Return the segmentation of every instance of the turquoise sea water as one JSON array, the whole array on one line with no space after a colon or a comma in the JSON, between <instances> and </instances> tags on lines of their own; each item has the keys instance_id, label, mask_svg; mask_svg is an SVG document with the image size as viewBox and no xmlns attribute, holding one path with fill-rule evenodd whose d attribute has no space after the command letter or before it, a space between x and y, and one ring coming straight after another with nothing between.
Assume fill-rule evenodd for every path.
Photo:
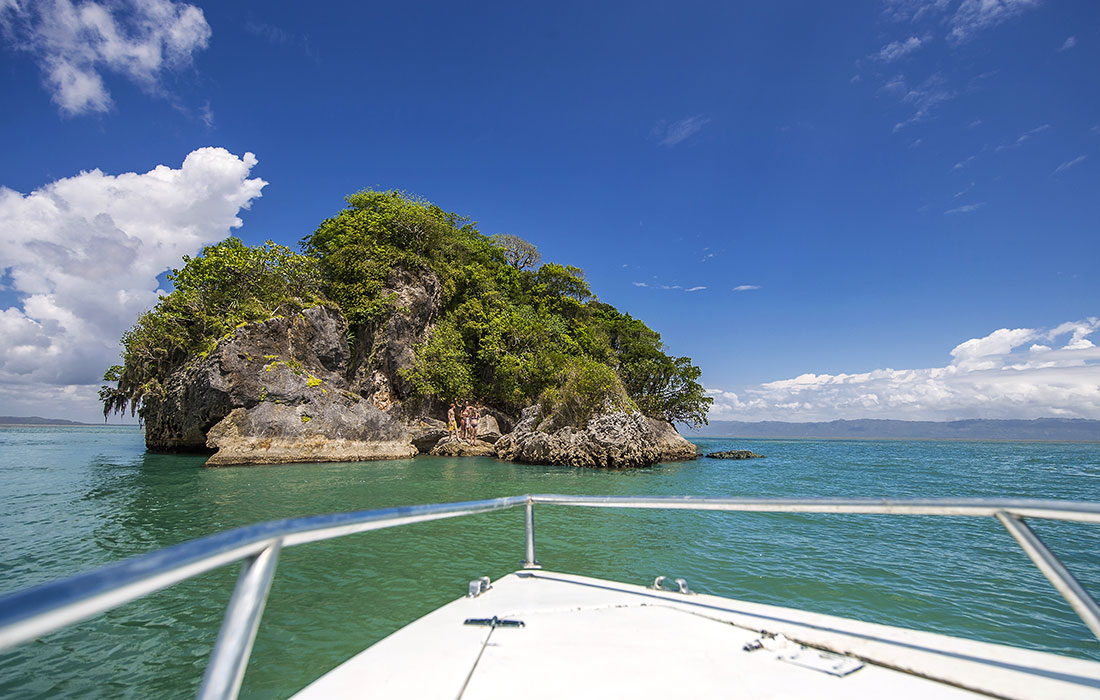
<instances>
[{"instance_id":1,"label":"turquoise sea water","mask_svg":"<svg viewBox=\"0 0 1100 700\"><path fill-rule=\"evenodd\" d=\"M1100 501L1100 444L696 439L704 450L753 449L768 459L744 461L699 460L625 472L514 465L487 459L424 458L370 463L203 469L203 457L148 455L135 428L0 428L0 594L231 527L283 517L431 502L469 500L534 492L548 493L792 497L1033 497ZM546 568L646 584L659 574L686 576L694 590L1097 659L1100 645L993 519L702 513L540 507L536 508L539 558ZM523 551L523 512L519 509L358 535L284 550L242 690L244 698L282 698L396 628L464 593L468 580L487 574L495 578L518 568ZM0 655L0 697L190 697L195 692L238 569L231 565ZM1034 528L1090 590L1100 594L1100 527L1036 521Z\"/></svg>"}]
</instances>

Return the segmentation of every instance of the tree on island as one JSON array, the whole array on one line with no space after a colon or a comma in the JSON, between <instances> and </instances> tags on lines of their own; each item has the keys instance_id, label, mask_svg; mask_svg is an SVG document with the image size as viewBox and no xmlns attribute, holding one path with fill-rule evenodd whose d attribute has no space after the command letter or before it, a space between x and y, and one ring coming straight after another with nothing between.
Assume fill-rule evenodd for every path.
<instances>
[{"instance_id":1,"label":"tree on island","mask_svg":"<svg viewBox=\"0 0 1100 700\"><path fill-rule=\"evenodd\" d=\"M702 424L712 401L697 381L701 372L686 358L666 355L658 332L594 297L581 269L542 260L535 246L510 234L484 236L469 219L402 192L365 190L347 197L347 207L300 241L301 254L271 243L250 248L234 237L207 248L168 276L176 287L123 336L123 364L108 370L101 395L106 413L139 407L143 396L159 391L170 373L210 351L219 340L244 323L292 313L312 305L328 304L339 309L349 323L351 339L365 326L375 328L396 306L397 300L384 293L387 278L395 269L432 271L442 283L441 308L432 333L415 351L415 365L401 372L416 396L441 399L475 395L487 404L512 414L534 403L566 407L571 414L604 401L666 420Z\"/></svg>"},{"instance_id":2,"label":"tree on island","mask_svg":"<svg viewBox=\"0 0 1100 700\"><path fill-rule=\"evenodd\" d=\"M495 244L502 248L507 263L520 270L537 268L541 260L541 255L535 246L521 238L510 234L497 234L490 237Z\"/></svg>"}]
</instances>

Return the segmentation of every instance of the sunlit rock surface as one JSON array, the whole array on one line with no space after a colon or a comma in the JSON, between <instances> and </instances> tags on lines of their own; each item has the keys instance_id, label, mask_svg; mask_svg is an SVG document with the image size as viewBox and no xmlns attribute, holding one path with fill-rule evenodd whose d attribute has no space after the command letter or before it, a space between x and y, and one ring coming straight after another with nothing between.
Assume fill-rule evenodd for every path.
<instances>
[{"instance_id":1,"label":"sunlit rock surface","mask_svg":"<svg viewBox=\"0 0 1100 700\"><path fill-rule=\"evenodd\" d=\"M581 467L614 468L642 467L665 461L694 460L697 456L696 447L680 435L671 424L645 416L636 411L614 410L598 414L587 421L583 427L568 426L552 429L554 420L542 417L538 405L525 410L522 418L513 432L503 436L494 444L499 458L510 461L539 464L554 464Z\"/></svg>"}]
</instances>

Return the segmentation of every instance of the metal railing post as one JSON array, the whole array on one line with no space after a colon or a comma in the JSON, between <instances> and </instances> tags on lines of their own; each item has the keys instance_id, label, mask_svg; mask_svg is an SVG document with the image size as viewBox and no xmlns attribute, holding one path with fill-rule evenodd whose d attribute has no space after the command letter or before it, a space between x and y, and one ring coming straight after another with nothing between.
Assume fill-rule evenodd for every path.
<instances>
[{"instance_id":1,"label":"metal railing post","mask_svg":"<svg viewBox=\"0 0 1100 700\"><path fill-rule=\"evenodd\" d=\"M275 571L282 541L278 539L260 553L246 560L229 603L197 696L201 700L233 700L237 697L243 678Z\"/></svg>"},{"instance_id":2,"label":"metal railing post","mask_svg":"<svg viewBox=\"0 0 1100 700\"><path fill-rule=\"evenodd\" d=\"M522 567L525 569L540 569L541 567L536 558L535 551L535 544L534 503L532 498L528 496L525 508L526 557Z\"/></svg>"},{"instance_id":3,"label":"metal railing post","mask_svg":"<svg viewBox=\"0 0 1100 700\"><path fill-rule=\"evenodd\" d=\"M1100 607L1084 588L1053 553L1045 545L1029 526L1020 518L1002 511L994 515L1008 531L1027 555L1067 601L1092 632L1100 640Z\"/></svg>"}]
</instances>

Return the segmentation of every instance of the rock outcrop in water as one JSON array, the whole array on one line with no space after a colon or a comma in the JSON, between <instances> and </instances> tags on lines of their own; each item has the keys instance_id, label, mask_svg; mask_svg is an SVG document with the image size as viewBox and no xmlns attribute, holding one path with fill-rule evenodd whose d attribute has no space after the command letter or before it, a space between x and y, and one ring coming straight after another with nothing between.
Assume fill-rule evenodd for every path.
<instances>
[{"instance_id":1,"label":"rock outcrop in water","mask_svg":"<svg viewBox=\"0 0 1100 700\"><path fill-rule=\"evenodd\" d=\"M401 424L363 400L356 400L340 393L332 398L324 398L293 406L263 402L249 409L237 408L209 431L207 445L218 450L207 462L207 466L218 466L304 462L342 462L413 457L418 452Z\"/></svg>"},{"instance_id":2,"label":"rock outcrop in water","mask_svg":"<svg viewBox=\"0 0 1100 700\"><path fill-rule=\"evenodd\" d=\"M645 416L636 411L606 410L593 416L581 427L567 426L555 427L554 416L544 417L537 405L525 410L514 431L501 437L494 446L500 459L517 462L603 468L621 468L642 467L665 461L695 460L698 455L695 446L678 434L671 424Z\"/></svg>"},{"instance_id":3,"label":"rock outcrop in water","mask_svg":"<svg viewBox=\"0 0 1100 700\"><path fill-rule=\"evenodd\" d=\"M219 451L212 463L368 458L434 450L444 438L445 399L484 400L478 438L491 445L512 433L520 411L538 401L566 420L537 425L564 462L623 467L692 454L670 426L635 415L639 411L672 421L699 424L713 400L698 381L701 371L687 358L667 355L658 332L596 297L579 267L542 261L534 246L514 236L484 236L469 218L400 192L364 190L346 197L347 206L300 241L301 254L272 242L252 247L233 237L205 248L169 275L174 287L123 336L122 364L107 368L99 394L105 414L137 408L148 428L147 446L161 451ZM541 437L520 432L505 444L516 459L546 460ZM593 418L590 408L606 404L624 409L623 416L610 409Z\"/></svg>"},{"instance_id":4,"label":"rock outcrop in water","mask_svg":"<svg viewBox=\"0 0 1100 700\"><path fill-rule=\"evenodd\" d=\"M340 312L328 307L313 307L295 315L244 325L217 343L214 350L172 374L160 395L148 397L143 408L148 448L163 451L215 451L207 464L214 466L407 458L419 453L448 456L497 456L507 461L607 468L625 468L696 458L696 449L668 423L624 410L604 410L579 427L558 425L558 417L542 417L538 405L527 409L513 431L502 435L500 420L488 410L481 417L477 444L471 446L449 435L442 420L424 415L406 416L425 407L408 407L409 388L401 382L399 371L414 360L380 330L369 338L372 350L353 357L347 341L347 326ZM382 327L408 343L426 335L433 314L425 309L438 303L437 281L421 279L432 292L421 294L405 287L403 293L410 305L397 311Z\"/></svg>"},{"instance_id":5,"label":"rock outcrop in water","mask_svg":"<svg viewBox=\"0 0 1100 700\"><path fill-rule=\"evenodd\" d=\"M757 458L764 458L764 455L757 454L748 450L731 450L729 451L722 451L705 454L709 458L720 459L739 460Z\"/></svg>"},{"instance_id":6,"label":"rock outcrop in water","mask_svg":"<svg viewBox=\"0 0 1100 700\"><path fill-rule=\"evenodd\" d=\"M147 397L142 409L148 448L161 451L185 451L218 450L208 463L212 465L280 463L306 461L341 461L408 457L417 453L402 422L349 389L348 375L351 355L346 338L347 326L340 312L328 307L315 307L290 316L245 325L221 340L205 358L199 358L172 374L160 395Z\"/></svg>"},{"instance_id":7,"label":"rock outcrop in water","mask_svg":"<svg viewBox=\"0 0 1100 700\"><path fill-rule=\"evenodd\" d=\"M243 325L218 342L211 352L171 374L160 393L148 395L142 408L148 448L161 451L215 451L207 464L215 466L405 458L420 453L448 456L495 456L517 462L609 468L640 467L663 461L695 459L697 450L669 424L632 411L606 409L579 426L562 425L559 416L542 417L537 406L527 409L518 424L505 414L486 409L481 417L477 442L473 446L449 436L442 418L446 408L416 397L401 372L415 365L414 347L429 336L440 309L441 283L431 271L410 272L396 267L387 278L385 294L394 300L394 309L375 325L359 331L354 351L349 346L344 316L332 307L318 306L293 315Z\"/></svg>"}]
</instances>

